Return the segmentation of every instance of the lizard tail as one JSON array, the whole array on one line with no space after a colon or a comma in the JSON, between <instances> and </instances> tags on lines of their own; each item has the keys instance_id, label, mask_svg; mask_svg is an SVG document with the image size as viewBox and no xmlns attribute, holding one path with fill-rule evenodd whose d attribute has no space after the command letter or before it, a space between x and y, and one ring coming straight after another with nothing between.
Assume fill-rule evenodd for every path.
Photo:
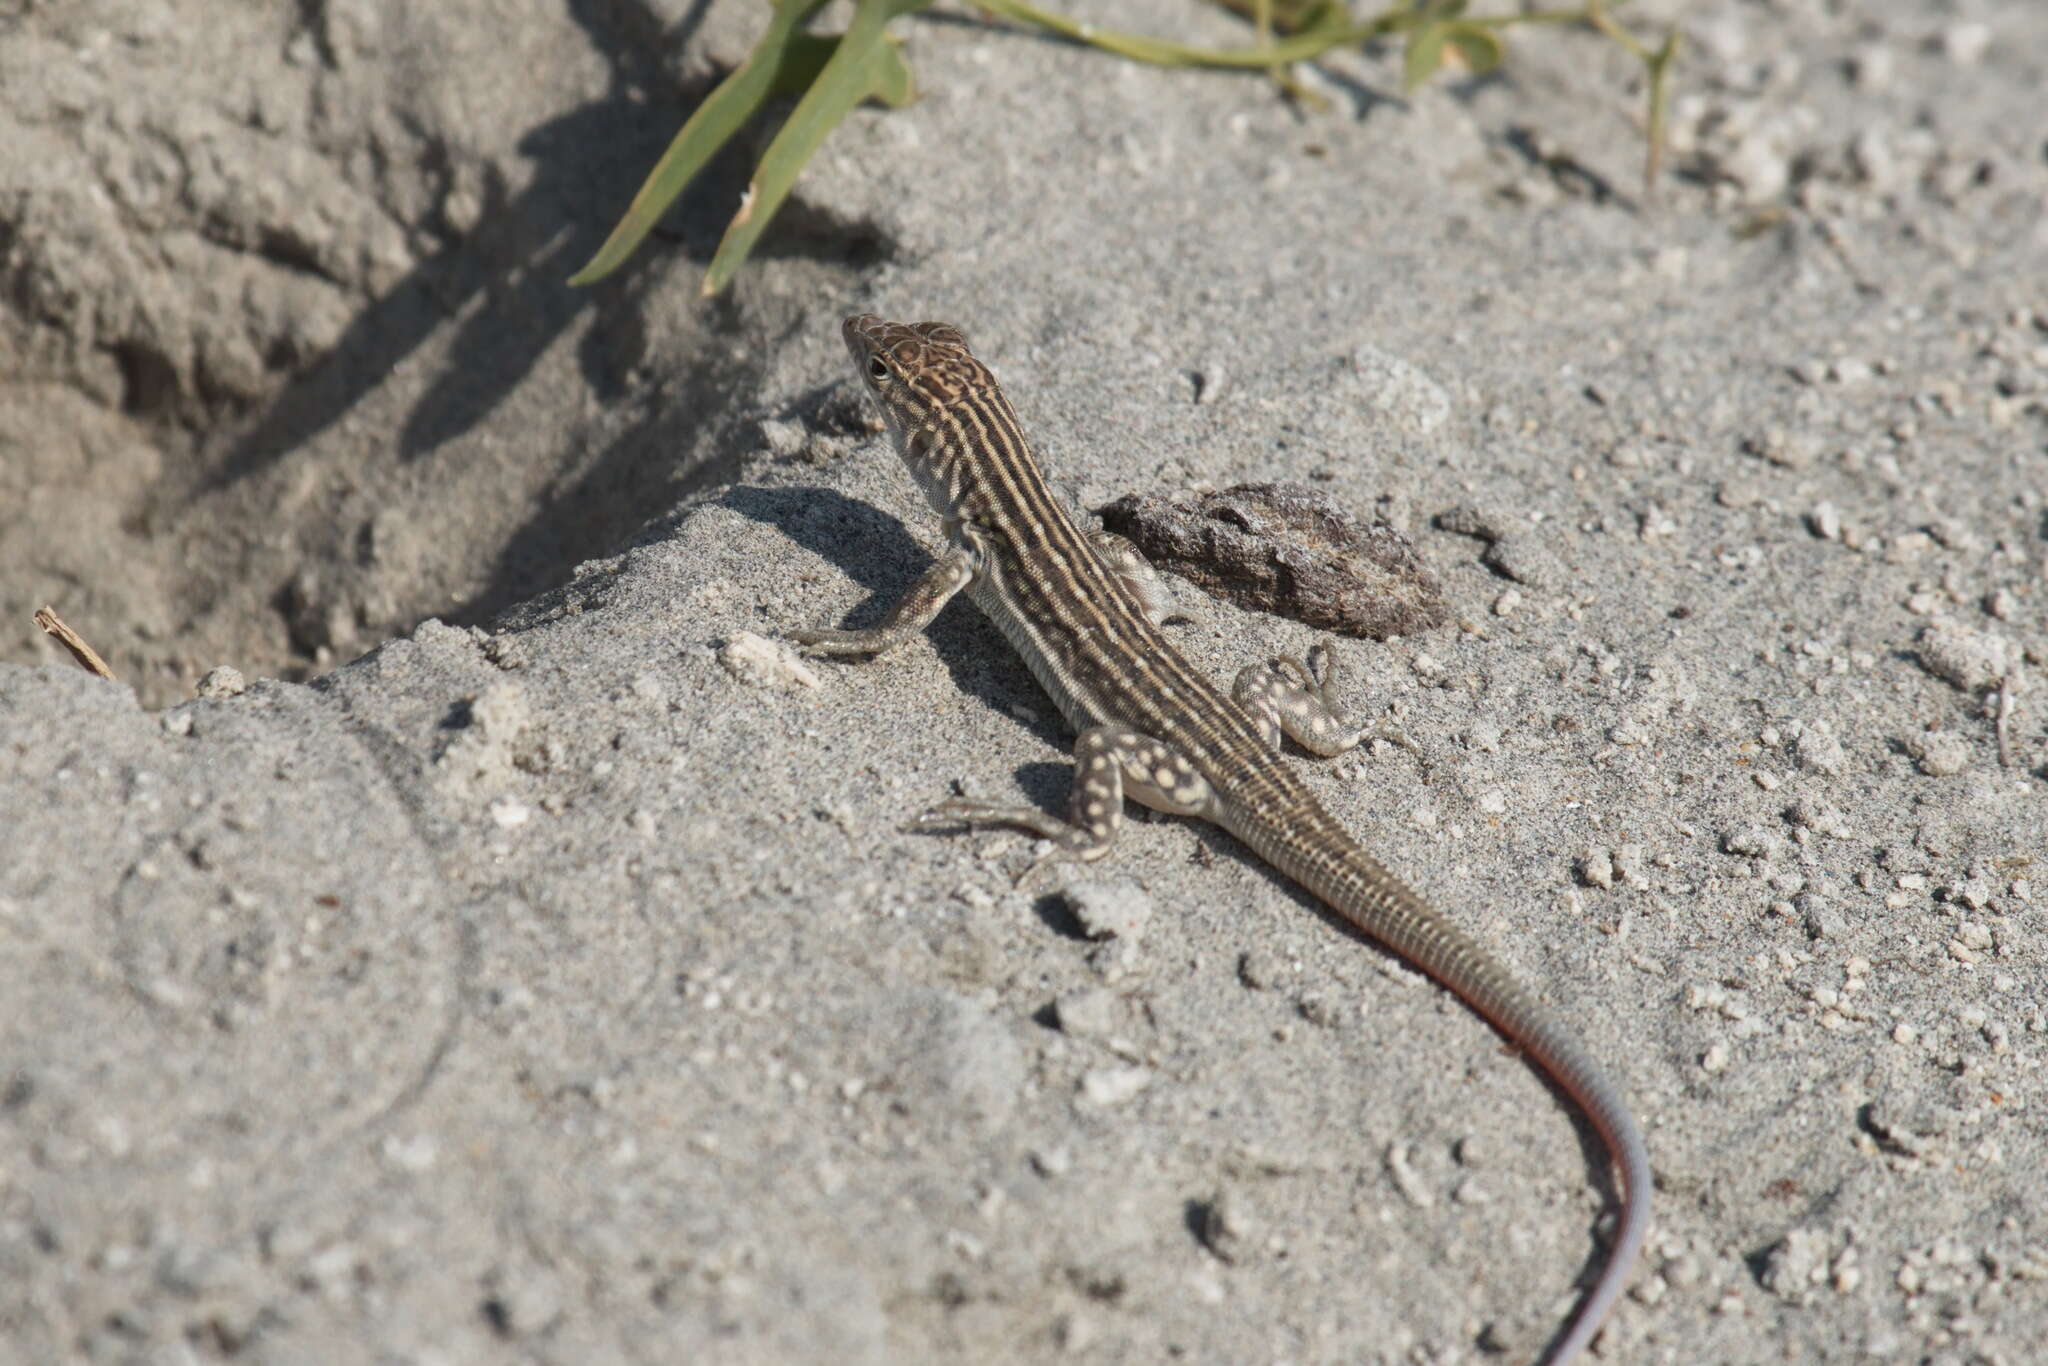
<instances>
[{"instance_id":1,"label":"lizard tail","mask_svg":"<svg viewBox=\"0 0 2048 1366\"><path fill-rule=\"evenodd\" d=\"M1602 1139L1620 1176L1620 1220L1604 1269L1546 1360L1550 1366L1564 1366L1589 1345L1620 1295L1644 1243L1649 1223L1651 1180L1646 1144L1618 1089L1590 1055L1498 960L1362 849L1335 820L1318 811L1319 820L1298 818L1283 825L1238 820L1226 822L1256 853L1316 895L1363 932L1447 987L1527 1053L1588 1117Z\"/></svg>"}]
</instances>

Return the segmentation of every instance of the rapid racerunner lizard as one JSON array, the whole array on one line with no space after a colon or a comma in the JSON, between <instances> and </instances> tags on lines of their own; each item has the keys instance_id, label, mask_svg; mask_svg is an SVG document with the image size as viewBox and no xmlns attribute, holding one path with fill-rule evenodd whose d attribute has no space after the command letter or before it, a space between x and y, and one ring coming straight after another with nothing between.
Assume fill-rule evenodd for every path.
<instances>
[{"instance_id":1,"label":"rapid racerunner lizard","mask_svg":"<svg viewBox=\"0 0 2048 1366\"><path fill-rule=\"evenodd\" d=\"M1282 733L1324 758L1358 743L1333 706L1334 664L1327 648L1246 668L1227 697L1156 627L1157 590L1132 546L1113 535L1084 533L1051 493L1002 390L957 329L941 323L895 324L864 314L845 321L842 334L905 463L943 523L948 549L879 626L869 629L791 632L790 639L816 653L880 655L918 633L963 589L999 628L1076 731L1076 773L1066 820L1032 809L958 798L939 805L929 817L1027 828L1052 844L1048 858L1098 859L1111 850L1129 798L1155 810L1214 821L1369 935L1449 988L1521 1048L1583 1109L1603 1139L1621 1178L1621 1213L1607 1264L1548 1359L1562 1366L1591 1342L1622 1289L1647 1232L1651 1183L1645 1144L1618 1091L1590 1056L1504 966L1367 853L1278 757Z\"/></svg>"}]
</instances>

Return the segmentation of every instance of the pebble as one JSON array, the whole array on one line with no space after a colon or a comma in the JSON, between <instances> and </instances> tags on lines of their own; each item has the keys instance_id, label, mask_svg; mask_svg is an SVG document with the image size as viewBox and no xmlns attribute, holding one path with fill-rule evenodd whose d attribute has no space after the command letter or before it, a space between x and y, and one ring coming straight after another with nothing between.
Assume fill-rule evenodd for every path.
<instances>
[{"instance_id":1,"label":"pebble","mask_svg":"<svg viewBox=\"0 0 2048 1366\"><path fill-rule=\"evenodd\" d=\"M488 807L490 816L497 825L508 830L523 826L532 818L533 810L529 805L515 797L507 795L494 798Z\"/></svg>"},{"instance_id":2,"label":"pebble","mask_svg":"<svg viewBox=\"0 0 2048 1366\"><path fill-rule=\"evenodd\" d=\"M1806 797L1795 804L1785 814L1796 825L1833 838L1847 838L1851 831L1844 813L1831 803Z\"/></svg>"},{"instance_id":3,"label":"pebble","mask_svg":"<svg viewBox=\"0 0 2048 1366\"><path fill-rule=\"evenodd\" d=\"M1935 777L1947 777L1962 773L1969 765L1972 750L1966 740L1952 732L1932 731L1921 735L1909 736L1903 742L1903 747L1917 762L1923 773Z\"/></svg>"},{"instance_id":4,"label":"pebble","mask_svg":"<svg viewBox=\"0 0 2048 1366\"><path fill-rule=\"evenodd\" d=\"M1956 624L1936 624L1923 629L1917 645L1917 657L1924 670L1964 691L1975 692L2001 686L2011 671L2017 651L2006 637Z\"/></svg>"},{"instance_id":5,"label":"pebble","mask_svg":"<svg viewBox=\"0 0 2048 1366\"><path fill-rule=\"evenodd\" d=\"M1581 878L1589 885L1602 888L1610 888L1616 878L1611 852L1604 848L1596 847L1589 849L1580 856L1579 865Z\"/></svg>"},{"instance_id":6,"label":"pebble","mask_svg":"<svg viewBox=\"0 0 2048 1366\"><path fill-rule=\"evenodd\" d=\"M1385 1157L1387 1169L1397 1189L1410 1204L1420 1208L1428 1208L1434 1205L1434 1194L1409 1162L1410 1152L1405 1146L1397 1143L1389 1145Z\"/></svg>"},{"instance_id":7,"label":"pebble","mask_svg":"<svg viewBox=\"0 0 2048 1366\"><path fill-rule=\"evenodd\" d=\"M1153 1077L1146 1068L1132 1066L1109 1066L1090 1070L1082 1077L1079 1088L1080 1096L1090 1104L1101 1107L1115 1106L1130 1100L1148 1087Z\"/></svg>"},{"instance_id":8,"label":"pebble","mask_svg":"<svg viewBox=\"0 0 2048 1366\"><path fill-rule=\"evenodd\" d=\"M1812 465L1818 453L1817 442L1803 434L1789 434L1781 428L1770 428L1746 439L1743 444L1745 451L1782 468L1802 469Z\"/></svg>"},{"instance_id":9,"label":"pebble","mask_svg":"<svg viewBox=\"0 0 2048 1366\"><path fill-rule=\"evenodd\" d=\"M1866 43L1852 50L1848 60L1848 71L1852 83L1859 90L1873 94L1881 92L1890 85L1895 71L1895 59L1892 49L1883 43Z\"/></svg>"},{"instance_id":10,"label":"pebble","mask_svg":"<svg viewBox=\"0 0 2048 1366\"><path fill-rule=\"evenodd\" d=\"M1840 743L1825 723L1814 722L1805 724L1794 737L1794 753L1801 767L1810 771L1832 775L1840 772L1846 762L1846 755Z\"/></svg>"},{"instance_id":11,"label":"pebble","mask_svg":"<svg viewBox=\"0 0 2048 1366\"><path fill-rule=\"evenodd\" d=\"M1212 1197L1201 1209L1198 1230L1202 1242L1213 1254L1226 1263L1237 1263L1253 1246L1255 1226L1243 1199L1234 1189L1226 1188Z\"/></svg>"},{"instance_id":12,"label":"pebble","mask_svg":"<svg viewBox=\"0 0 2048 1366\"><path fill-rule=\"evenodd\" d=\"M1817 1230L1793 1229L1766 1254L1764 1269L1759 1279L1765 1288L1782 1300L1798 1304L1808 1299L1813 1289L1826 1281L1829 1270L1827 1238Z\"/></svg>"},{"instance_id":13,"label":"pebble","mask_svg":"<svg viewBox=\"0 0 2048 1366\"><path fill-rule=\"evenodd\" d=\"M1983 22L1967 21L1947 25L1935 35L1934 46L1939 53L1958 66L1973 66L1981 61L1991 46L1994 36L1991 27Z\"/></svg>"},{"instance_id":14,"label":"pebble","mask_svg":"<svg viewBox=\"0 0 2048 1366\"><path fill-rule=\"evenodd\" d=\"M1105 1039L1114 1034L1119 1026L1120 1010L1116 993L1106 988L1098 987L1075 992L1059 997L1055 1003L1055 1017L1062 1032L1075 1037Z\"/></svg>"},{"instance_id":15,"label":"pebble","mask_svg":"<svg viewBox=\"0 0 2048 1366\"><path fill-rule=\"evenodd\" d=\"M1142 939L1153 912L1151 897L1134 883L1124 879L1100 881L1071 875L1060 889L1061 896L1087 936L1097 940L1114 938L1134 944Z\"/></svg>"},{"instance_id":16,"label":"pebble","mask_svg":"<svg viewBox=\"0 0 2048 1366\"><path fill-rule=\"evenodd\" d=\"M247 682L243 674L232 666L222 665L207 672L197 683L196 694L199 698L222 699L238 696L247 691Z\"/></svg>"},{"instance_id":17,"label":"pebble","mask_svg":"<svg viewBox=\"0 0 2048 1366\"><path fill-rule=\"evenodd\" d=\"M748 631L738 631L718 646L718 659L729 674L739 681L755 686L789 689L800 686L814 689L822 686L819 677L789 646ZM640 680L635 679L636 691Z\"/></svg>"},{"instance_id":18,"label":"pebble","mask_svg":"<svg viewBox=\"0 0 2048 1366\"><path fill-rule=\"evenodd\" d=\"M1794 907L1801 915L1809 937L1816 940L1841 937L1847 930L1846 922L1825 898L1816 893L1807 892L1794 899Z\"/></svg>"},{"instance_id":19,"label":"pebble","mask_svg":"<svg viewBox=\"0 0 2048 1366\"><path fill-rule=\"evenodd\" d=\"M1839 512L1831 502L1822 501L1807 512L1805 520L1813 534L1825 540L1840 540L1842 524Z\"/></svg>"}]
</instances>

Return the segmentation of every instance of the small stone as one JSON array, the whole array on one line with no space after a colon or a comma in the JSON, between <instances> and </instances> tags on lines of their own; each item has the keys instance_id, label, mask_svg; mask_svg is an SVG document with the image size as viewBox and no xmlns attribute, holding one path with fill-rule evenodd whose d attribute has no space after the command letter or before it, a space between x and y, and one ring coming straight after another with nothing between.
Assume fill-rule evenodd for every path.
<instances>
[{"instance_id":1,"label":"small stone","mask_svg":"<svg viewBox=\"0 0 2048 1366\"><path fill-rule=\"evenodd\" d=\"M1813 439L1802 434L1789 434L1781 428L1771 428L1745 439L1744 448L1749 454L1760 457L1777 466L1793 469L1802 469L1811 465L1817 454L1817 446Z\"/></svg>"},{"instance_id":2,"label":"small stone","mask_svg":"<svg viewBox=\"0 0 2048 1366\"><path fill-rule=\"evenodd\" d=\"M1200 1211L1199 1234L1205 1246L1221 1260L1227 1263L1236 1263L1252 1248L1255 1233L1254 1224L1242 1198L1235 1190L1227 1188L1214 1195Z\"/></svg>"},{"instance_id":3,"label":"small stone","mask_svg":"<svg viewBox=\"0 0 2048 1366\"><path fill-rule=\"evenodd\" d=\"M1924 629L1917 644L1917 658L1926 671L1967 692L1976 692L1999 687L2011 672L2017 651L2005 636L1952 624L1937 624Z\"/></svg>"},{"instance_id":4,"label":"small stone","mask_svg":"<svg viewBox=\"0 0 2048 1366\"><path fill-rule=\"evenodd\" d=\"M1070 1151L1062 1146L1045 1149L1033 1149L1027 1157L1033 1168L1042 1178L1053 1179L1066 1175L1072 1169L1072 1159Z\"/></svg>"},{"instance_id":5,"label":"small stone","mask_svg":"<svg viewBox=\"0 0 2048 1366\"><path fill-rule=\"evenodd\" d=\"M1722 834L1721 847L1727 853L1768 862L1783 851L1784 843L1780 838L1757 826L1734 827Z\"/></svg>"},{"instance_id":6,"label":"small stone","mask_svg":"<svg viewBox=\"0 0 2048 1366\"><path fill-rule=\"evenodd\" d=\"M1950 891L1952 899L1974 910L1979 910L1988 905L1993 894L1992 887L1988 880L1980 876L1968 878L1954 886ZM1984 943L1976 946L1983 947L1989 943L1988 936Z\"/></svg>"},{"instance_id":7,"label":"small stone","mask_svg":"<svg viewBox=\"0 0 2048 1366\"><path fill-rule=\"evenodd\" d=\"M760 438L767 449L777 457L787 458L801 453L808 443L809 433L803 424L793 421L777 419L765 419L759 425Z\"/></svg>"},{"instance_id":8,"label":"small stone","mask_svg":"<svg viewBox=\"0 0 2048 1366\"><path fill-rule=\"evenodd\" d=\"M244 693L248 686L244 675L232 666L222 665L207 672L197 683L196 694L199 698L222 699L238 696Z\"/></svg>"},{"instance_id":9,"label":"small stone","mask_svg":"<svg viewBox=\"0 0 2048 1366\"><path fill-rule=\"evenodd\" d=\"M1087 936L1096 940L1115 938L1133 944L1142 940L1153 911L1152 899L1133 882L1122 879L1099 881L1073 874L1061 887L1061 896Z\"/></svg>"},{"instance_id":10,"label":"small stone","mask_svg":"<svg viewBox=\"0 0 2048 1366\"><path fill-rule=\"evenodd\" d=\"M1896 190L1901 178L1899 164L1890 142L1878 128L1872 126L1861 129L1849 143L1848 156L1851 167L1871 189L1881 194Z\"/></svg>"},{"instance_id":11,"label":"small stone","mask_svg":"<svg viewBox=\"0 0 2048 1366\"><path fill-rule=\"evenodd\" d=\"M1071 1356L1081 1356L1088 1353L1099 1338L1092 1318L1072 1312L1066 1312L1058 1316L1053 1322L1053 1335L1055 1343L1062 1351Z\"/></svg>"},{"instance_id":12,"label":"small stone","mask_svg":"<svg viewBox=\"0 0 2048 1366\"><path fill-rule=\"evenodd\" d=\"M1824 774L1835 774L1840 772L1846 763L1846 754L1830 728L1823 723L1806 723L1794 738L1794 754L1803 769Z\"/></svg>"},{"instance_id":13,"label":"small stone","mask_svg":"<svg viewBox=\"0 0 2048 1366\"><path fill-rule=\"evenodd\" d=\"M1892 539L1885 548L1883 558L1886 563L1900 566L1912 564L1923 558L1935 548L1935 540L1926 532L1918 530L1904 533Z\"/></svg>"},{"instance_id":14,"label":"small stone","mask_svg":"<svg viewBox=\"0 0 2048 1366\"><path fill-rule=\"evenodd\" d=\"M787 689L796 687L819 688L821 680L798 655L786 645L742 629L718 645L718 659L728 673L739 681L755 686Z\"/></svg>"},{"instance_id":15,"label":"small stone","mask_svg":"<svg viewBox=\"0 0 2048 1366\"><path fill-rule=\"evenodd\" d=\"M1508 535L1512 524L1510 519L1500 512L1471 505L1456 505L1437 514L1433 521L1440 530L1489 542L1498 541Z\"/></svg>"},{"instance_id":16,"label":"small stone","mask_svg":"<svg viewBox=\"0 0 2048 1366\"><path fill-rule=\"evenodd\" d=\"M1826 540L1840 540L1842 525L1839 512L1831 502L1824 501L1815 505L1806 515L1807 525L1814 535Z\"/></svg>"},{"instance_id":17,"label":"small stone","mask_svg":"<svg viewBox=\"0 0 2048 1366\"><path fill-rule=\"evenodd\" d=\"M1825 1236L1814 1230L1794 1229L1767 1254L1760 1279L1765 1288L1786 1302L1800 1303L1808 1299L1814 1288L1826 1280L1830 1268Z\"/></svg>"},{"instance_id":18,"label":"small stone","mask_svg":"<svg viewBox=\"0 0 2048 1366\"><path fill-rule=\"evenodd\" d=\"M1152 1075L1146 1068L1130 1066L1110 1066L1090 1070L1082 1077L1079 1088L1080 1096L1089 1104L1100 1107L1119 1105L1135 1097L1151 1083Z\"/></svg>"},{"instance_id":19,"label":"small stone","mask_svg":"<svg viewBox=\"0 0 2048 1366\"><path fill-rule=\"evenodd\" d=\"M1742 188L1744 200L1754 205L1773 200L1786 189L1791 177L1791 165L1775 129L1759 128L1745 136L1719 160L1719 171Z\"/></svg>"},{"instance_id":20,"label":"small stone","mask_svg":"<svg viewBox=\"0 0 2048 1366\"><path fill-rule=\"evenodd\" d=\"M1994 35L1990 26L1981 22L1970 21L1950 24L1935 34L1934 46L1939 53L1958 66L1973 66L1982 60L1992 43Z\"/></svg>"},{"instance_id":21,"label":"small stone","mask_svg":"<svg viewBox=\"0 0 2048 1366\"><path fill-rule=\"evenodd\" d=\"M1081 1038L1107 1039L1117 1031L1120 1021L1120 1009L1117 996L1112 990L1098 987L1075 992L1059 997L1055 1003L1055 1015L1059 1028L1068 1035Z\"/></svg>"},{"instance_id":22,"label":"small stone","mask_svg":"<svg viewBox=\"0 0 2048 1366\"><path fill-rule=\"evenodd\" d=\"M1895 57L1891 48L1883 43L1873 42L1857 46L1850 54L1847 65L1851 82L1860 90L1870 93L1879 93L1890 85L1895 69Z\"/></svg>"},{"instance_id":23,"label":"small stone","mask_svg":"<svg viewBox=\"0 0 2048 1366\"><path fill-rule=\"evenodd\" d=\"M1242 953L1238 965L1238 976L1242 984L1251 990L1263 990L1272 988L1281 978L1284 964L1278 955L1264 948L1255 948Z\"/></svg>"},{"instance_id":24,"label":"small stone","mask_svg":"<svg viewBox=\"0 0 2048 1366\"><path fill-rule=\"evenodd\" d=\"M1554 552L1533 537L1514 536L1495 541L1481 553L1481 562L1494 572L1525 586L1539 589L1555 587L1570 581L1570 576Z\"/></svg>"},{"instance_id":25,"label":"small stone","mask_svg":"<svg viewBox=\"0 0 2048 1366\"><path fill-rule=\"evenodd\" d=\"M518 798L507 795L492 799L488 809L492 820L500 827L508 830L523 826L532 818L533 809Z\"/></svg>"},{"instance_id":26,"label":"small stone","mask_svg":"<svg viewBox=\"0 0 2048 1366\"><path fill-rule=\"evenodd\" d=\"M1726 1045L1717 1042L1709 1046L1701 1056L1700 1063L1702 1070L1710 1074L1715 1074L1724 1070L1729 1063L1729 1051Z\"/></svg>"},{"instance_id":27,"label":"small stone","mask_svg":"<svg viewBox=\"0 0 2048 1366\"><path fill-rule=\"evenodd\" d=\"M1960 773L1968 767L1972 749L1963 738L1951 732L1932 731L1924 734L1908 737L1903 743L1905 749L1918 763L1923 773L1936 777L1949 777Z\"/></svg>"},{"instance_id":28,"label":"small stone","mask_svg":"<svg viewBox=\"0 0 2048 1366\"><path fill-rule=\"evenodd\" d=\"M1338 1000L1326 995L1317 993L1304 995L1297 999L1296 1008L1299 1015L1309 1023L1321 1028L1337 1028L1346 1022L1346 1007Z\"/></svg>"},{"instance_id":29,"label":"small stone","mask_svg":"<svg viewBox=\"0 0 2048 1366\"><path fill-rule=\"evenodd\" d=\"M1851 832L1845 815L1831 803L1806 797L1787 810L1787 817L1796 825L1833 838L1847 838Z\"/></svg>"},{"instance_id":30,"label":"small stone","mask_svg":"<svg viewBox=\"0 0 2048 1366\"><path fill-rule=\"evenodd\" d=\"M1800 914L1809 937L1816 940L1842 937L1847 928L1845 920L1826 898L1816 893L1807 892L1794 899L1794 907Z\"/></svg>"},{"instance_id":31,"label":"small stone","mask_svg":"<svg viewBox=\"0 0 2048 1366\"><path fill-rule=\"evenodd\" d=\"M1615 879L1615 869L1610 851L1599 846L1587 850L1579 859L1580 876L1588 885L1603 888L1611 888Z\"/></svg>"},{"instance_id":32,"label":"small stone","mask_svg":"<svg viewBox=\"0 0 2048 1366\"><path fill-rule=\"evenodd\" d=\"M1434 1205L1434 1195L1427 1184L1411 1165L1409 1149L1400 1143L1389 1144L1385 1157L1388 1172L1397 1189L1411 1204L1419 1208L1428 1208Z\"/></svg>"}]
</instances>

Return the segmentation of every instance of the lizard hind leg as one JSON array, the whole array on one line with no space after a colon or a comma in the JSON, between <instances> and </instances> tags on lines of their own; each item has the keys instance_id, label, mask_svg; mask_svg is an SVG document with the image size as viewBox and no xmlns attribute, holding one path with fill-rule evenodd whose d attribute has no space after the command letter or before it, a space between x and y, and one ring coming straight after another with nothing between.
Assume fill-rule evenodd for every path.
<instances>
[{"instance_id":1,"label":"lizard hind leg","mask_svg":"<svg viewBox=\"0 0 2048 1366\"><path fill-rule=\"evenodd\" d=\"M1336 664L1327 640L1314 646L1306 663L1292 656L1277 657L1264 664L1246 666L1235 679L1232 696L1251 713L1268 745L1278 751L1282 732L1310 752L1326 759L1354 747L1362 737L1364 728L1350 726L1335 701Z\"/></svg>"},{"instance_id":2,"label":"lizard hind leg","mask_svg":"<svg viewBox=\"0 0 2048 1366\"><path fill-rule=\"evenodd\" d=\"M1124 820L1123 800L1128 797L1148 807L1175 815L1208 815L1216 799L1208 783L1187 759L1160 741L1127 727L1103 724L1081 733L1073 747L1076 766L1067 817L1063 820L1038 809L963 798L945 801L925 814L926 822L959 821L971 826L1000 825L1025 829L1052 843L1053 848L1027 868L1019 883L1044 864L1063 860L1094 861L1110 853Z\"/></svg>"}]
</instances>

